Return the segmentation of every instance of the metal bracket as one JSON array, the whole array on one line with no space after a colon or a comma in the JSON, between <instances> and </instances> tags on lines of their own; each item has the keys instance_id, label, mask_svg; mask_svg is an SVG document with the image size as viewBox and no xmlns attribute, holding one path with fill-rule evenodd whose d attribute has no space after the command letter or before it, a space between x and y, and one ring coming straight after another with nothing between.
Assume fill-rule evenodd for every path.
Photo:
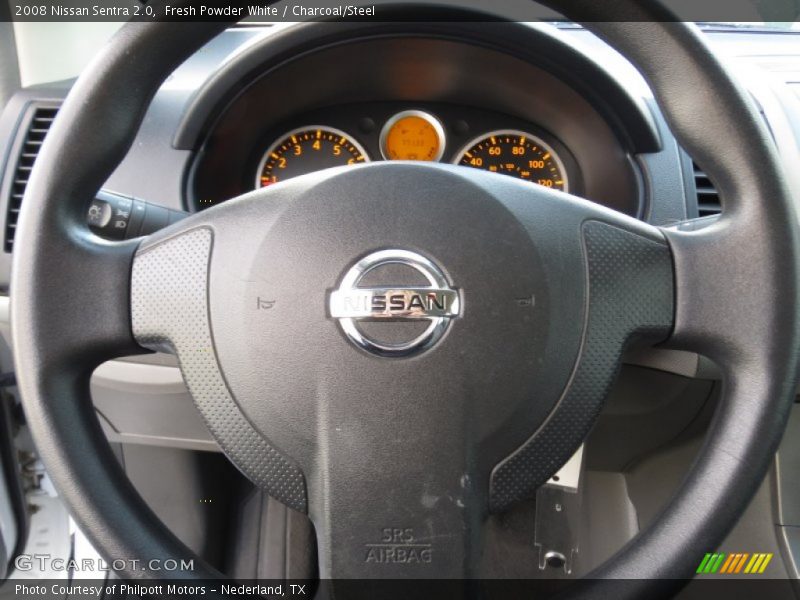
<instances>
[{"instance_id":1,"label":"metal bracket","mask_svg":"<svg viewBox=\"0 0 800 600\"><path fill-rule=\"evenodd\" d=\"M582 472L584 448L583 444L564 466L544 485L538 490L536 499L535 534L535 545L539 552L539 570L549 569L560 575L569 575L573 572L575 558L579 550L578 536L581 502L581 496L579 486Z\"/></svg>"}]
</instances>

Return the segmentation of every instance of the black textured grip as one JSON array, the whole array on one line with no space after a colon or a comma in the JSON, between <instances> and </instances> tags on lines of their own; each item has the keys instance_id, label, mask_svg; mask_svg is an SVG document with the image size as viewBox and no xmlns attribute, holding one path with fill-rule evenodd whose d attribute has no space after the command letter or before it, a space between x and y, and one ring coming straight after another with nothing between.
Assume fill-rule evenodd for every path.
<instances>
[{"instance_id":1,"label":"black textured grip","mask_svg":"<svg viewBox=\"0 0 800 600\"><path fill-rule=\"evenodd\" d=\"M672 261L668 243L647 237L598 221L588 221L582 226L587 273L587 299L585 327L581 349L568 386L548 419L537 432L511 455L495 467L491 478L490 507L493 512L503 511L517 501L531 497L572 455L584 440L601 409L620 365L624 346L635 337L653 343L665 340L672 328L674 312L674 293Z\"/></svg>"},{"instance_id":2,"label":"black textured grip","mask_svg":"<svg viewBox=\"0 0 800 600\"><path fill-rule=\"evenodd\" d=\"M133 266L131 299L133 331L136 339L142 346L155 350L173 351L177 354L187 386L209 429L226 454L253 482L279 501L296 510L305 512L307 504L304 476L297 466L269 443L247 420L232 397L217 362L208 315L208 272L213 236L209 228L197 228L137 252Z\"/></svg>"}]
</instances>

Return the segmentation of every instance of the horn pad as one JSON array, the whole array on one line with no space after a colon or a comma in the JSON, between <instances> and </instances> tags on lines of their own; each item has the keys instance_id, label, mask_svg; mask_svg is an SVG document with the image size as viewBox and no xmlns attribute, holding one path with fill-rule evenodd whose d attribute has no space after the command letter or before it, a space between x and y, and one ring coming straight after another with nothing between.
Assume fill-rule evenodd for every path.
<instances>
[{"instance_id":1,"label":"horn pad","mask_svg":"<svg viewBox=\"0 0 800 600\"><path fill-rule=\"evenodd\" d=\"M450 439L465 461L482 463L479 471L487 477L491 467L525 441L549 413L565 385L579 348L583 309L583 278L580 266L565 276L562 263L569 255L581 262L579 226L558 242L560 256L548 257L555 221L543 226L551 232L538 241L504 202L486 188L462 176L464 169L390 163L351 169L281 187L215 219L215 238L210 267L210 312L216 354L233 396L251 423L308 472L315 470L323 440L342 435L371 455L430 462L427 454ZM431 325L438 330L409 352L372 353L356 342L331 309L342 289L436 289L449 314L428 319L360 319L349 324L358 334L388 345L424 338ZM370 256L390 258L398 253L426 261L421 270L399 261L373 265L354 282L353 269ZM372 422L391 421L391 439L373 429ZM570 290L553 302L552 283ZM529 184L525 190L529 208L533 189ZM410 185L385 185L399 179Z\"/></svg>"}]
</instances>

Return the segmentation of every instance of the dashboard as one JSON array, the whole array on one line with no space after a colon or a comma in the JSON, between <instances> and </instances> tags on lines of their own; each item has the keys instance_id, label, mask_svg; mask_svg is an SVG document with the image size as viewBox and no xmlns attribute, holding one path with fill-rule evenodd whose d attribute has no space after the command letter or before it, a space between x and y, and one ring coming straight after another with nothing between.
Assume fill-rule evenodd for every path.
<instances>
[{"instance_id":1,"label":"dashboard","mask_svg":"<svg viewBox=\"0 0 800 600\"><path fill-rule=\"evenodd\" d=\"M294 177L327 168L385 160L429 161L449 163L500 173L554 189L580 195L583 190L580 170L573 155L561 140L539 125L505 114L463 106L420 102L414 103L381 102L350 104L301 114L267 129L253 148L252 156L243 164L242 178L252 181L253 189L283 182ZM195 208L200 209L222 201L214 198L202 198ZM199 185L208 185L198 173ZM209 160L221 160L220 156Z\"/></svg>"},{"instance_id":2,"label":"dashboard","mask_svg":"<svg viewBox=\"0 0 800 600\"><path fill-rule=\"evenodd\" d=\"M193 162L186 181L187 210L202 210L258 188L328 168L390 160L433 161L489 171L577 195L632 216L643 217L649 200L638 153L659 148L659 135L646 107L604 74L601 67L551 35L530 36L531 27L517 23L408 23L344 25L335 29L298 27L283 33L281 43L306 49L286 60L277 43L249 48L228 66L228 75L212 79L196 96L179 127L176 141L193 150Z\"/></svg>"}]
</instances>

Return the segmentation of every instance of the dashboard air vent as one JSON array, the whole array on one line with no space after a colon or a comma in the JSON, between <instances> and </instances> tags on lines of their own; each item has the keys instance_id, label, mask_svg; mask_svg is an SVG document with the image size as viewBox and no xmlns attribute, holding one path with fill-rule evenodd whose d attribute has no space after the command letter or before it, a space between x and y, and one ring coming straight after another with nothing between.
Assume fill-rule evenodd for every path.
<instances>
[{"instance_id":1,"label":"dashboard air vent","mask_svg":"<svg viewBox=\"0 0 800 600\"><path fill-rule=\"evenodd\" d=\"M13 172L6 219L6 226L4 246L5 252L10 253L13 249L15 232L22 202L32 168L43 141L58 111L56 107L40 107L33 108L31 116L26 128L22 144L19 148L16 165Z\"/></svg>"},{"instance_id":2,"label":"dashboard air vent","mask_svg":"<svg viewBox=\"0 0 800 600\"><path fill-rule=\"evenodd\" d=\"M715 215L721 213L721 207L718 193L714 185L706 174L697 164L692 162L697 196L697 201L699 216L703 217Z\"/></svg>"}]
</instances>

